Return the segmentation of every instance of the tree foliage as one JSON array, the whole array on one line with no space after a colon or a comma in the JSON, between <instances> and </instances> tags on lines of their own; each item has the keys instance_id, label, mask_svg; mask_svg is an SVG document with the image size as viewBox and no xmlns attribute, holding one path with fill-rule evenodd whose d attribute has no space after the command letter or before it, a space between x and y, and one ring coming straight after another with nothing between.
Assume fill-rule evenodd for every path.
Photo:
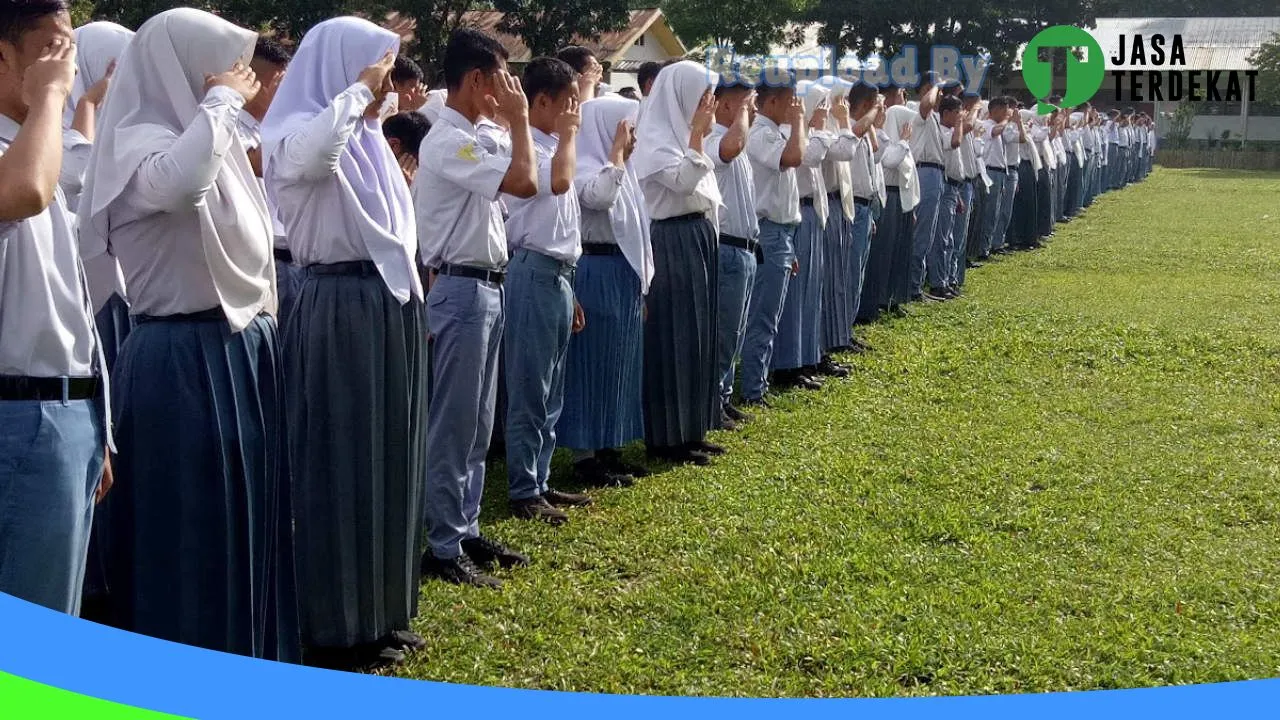
<instances>
[{"instance_id":1,"label":"tree foliage","mask_svg":"<svg viewBox=\"0 0 1280 720\"><path fill-rule=\"evenodd\" d=\"M1280 106L1280 34L1275 34L1269 42L1264 43L1249 59L1260 72L1255 81L1256 101Z\"/></svg>"},{"instance_id":2,"label":"tree foliage","mask_svg":"<svg viewBox=\"0 0 1280 720\"><path fill-rule=\"evenodd\" d=\"M590 37L625 27L630 17L628 0L493 0L493 8L506 14L498 27L501 31L519 36L534 56L551 55L577 37Z\"/></svg>"},{"instance_id":3,"label":"tree foliage","mask_svg":"<svg viewBox=\"0 0 1280 720\"><path fill-rule=\"evenodd\" d=\"M802 19L818 0L740 0L730 6L720 0L668 0L661 5L674 30L690 48L706 45L729 47L742 54L766 54L772 45L797 43L803 28L790 24Z\"/></svg>"}]
</instances>

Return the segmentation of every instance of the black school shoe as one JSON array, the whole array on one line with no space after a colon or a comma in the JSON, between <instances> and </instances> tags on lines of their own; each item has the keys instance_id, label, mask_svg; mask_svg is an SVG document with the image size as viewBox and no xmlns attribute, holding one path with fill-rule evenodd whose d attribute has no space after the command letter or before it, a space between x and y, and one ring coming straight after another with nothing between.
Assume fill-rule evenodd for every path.
<instances>
[{"instance_id":1,"label":"black school shoe","mask_svg":"<svg viewBox=\"0 0 1280 720\"><path fill-rule=\"evenodd\" d=\"M469 555L464 552L455 558L444 560L436 557L429 551L423 555L421 563L421 573L424 578L433 578L460 585L498 589L502 587L502 581L482 572Z\"/></svg>"},{"instance_id":2,"label":"black school shoe","mask_svg":"<svg viewBox=\"0 0 1280 720\"><path fill-rule=\"evenodd\" d=\"M723 407L724 414L738 424L750 422L752 418L751 416L731 404L726 403Z\"/></svg>"},{"instance_id":3,"label":"black school shoe","mask_svg":"<svg viewBox=\"0 0 1280 720\"><path fill-rule=\"evenodd\" d=\"M850 373L850 369L842 364L834 362L830 357L824 357L822 360L814 369L817 374L832 377L842 378L847 377Z\"/></svg>"},{"instance_id":4,"label":"black school shoe","mask_svg":"<svg viewBox=\"0 0 1280 720\"><path fill-rule=\"evenodd\" d=\"M390 633L383 641L383 647L394 649L407 653L420 651L427 646L426 640L414 632L407 630L397 630Z\"/></svg>"},{"instance_id":5,"label":"black school shoe","mask_svg":"<svg viewBox=\"0 0 1280 720\"><path fill-rule=\"evenodd\" d=\"M547 499L541 496L531 498L509 501L509 508L513 516L521 519L532 520L539 520L557 526L565 523L570 519L566 513L550 504Z\"/></svg>"},{"instance_id":6,"label":"black school shoe","mask_svg":"<svg viewBox=\"0 0 1280 720\"><path fill-rule=\"evenodd\" d=\"M354 672L365 671L402 664L406 659L406 653L402 648L381 642L367 643L347 648L310 648L305 651L304 664L311 667Z\"/></svg>"},{"instance_id":7,"label":"black school shoe","mask_svg":"<svg viewBox=\"0 0 1280 720\"><path fill-rule=\"evenodd\" d=\"M716 428L727 431L736 431L738 427L737 423L731 418L728 415L722 408Z\"/></svg>"},{"instance_id":8,"label":"black school shoe","mask_svg":"<svg viewBox=\"0 0 1280 720\"><path fill-rule=\"evenodd\" d=\"M541 496L546 502L555 507L585 507L592 505L592 499L586 494L564 492L553 488L548 488Z\"/></svg>"},{"instance_id":9,"label":"black school shoe","mask_svg":"<svg viewBox=\"0 0 1280 720\"><path fill-rule=\"evenodd\" d=\"M574 482L586 487L628 487L634 483L631 475L611 471L597 455L596 457L589 457L573 464Z\"/></svg>"},{"instance_id":10,"label":"black school shoe","mask_svg":"<svg viewBox=\"0 0 1280 720\"><path fill-rule=\"evenodd\" d=\"M480 568L491 567L495 563L501 567L507 569L518 566L528 566L531 561L529 557L483 535L477 537L464 539L461 543L463 552Z\"/></svg>"},{"instance_id":11,"label":"black school shoe","mask_svg":"<svg viewBox=\"0 0 1280 720\"><path fill-rule=\"evenodd\" d=\"M688 443L685 447L691 452L704 454L710 456L722 456L728 451L723 447L709 442L703 441L696 441Z\"/></svg>"},{"instance_id":12,"label":"black school shoe","mask_svg":"<svg viewBox=\"0 0 1280 720\"><path fill-rule=\"evenodd\" d=\"M639 478L645 477L649 474L647 469L643 467L626 463L622 459L621 453L615 449L597 450L595 456L604 466L608 470L613 473Z\"/></svg>"},{"instance_id":13,"label":"black school shoe","mask_svg":"<svg viewBox=\"0 0 1280 720\"><path fill-rule=\"evenodd\" d=\"M649 447L646 452L653 458L676 464L693 464L701 466L711 465L711 458L707 453L693 449L687 445L679 447Z\"/></svg>"}]
</instances>

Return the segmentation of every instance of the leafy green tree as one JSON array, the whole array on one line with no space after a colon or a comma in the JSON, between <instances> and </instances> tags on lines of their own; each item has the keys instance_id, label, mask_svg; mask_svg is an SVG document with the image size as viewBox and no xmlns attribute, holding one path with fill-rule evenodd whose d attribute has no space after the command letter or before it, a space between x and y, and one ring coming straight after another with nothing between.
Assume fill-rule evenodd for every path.
<instances>
[{"instance_id":1,"label":"leafy green tree","mask_svg":"<svg viewBox=\"0 0 1280 720\"><path fill-rule=\"evenodd\" d=\"M624 28L631 16L627 0L494 0L493 8L506 13L498 28L503 31L519 36L534 56L552 55L560 48L571 43L575 37L591 37Z\"/></svg>"},{"instance_id":2,"label":"leafy green tree","mask_svg":"<svg viewBox=\"0 0 1280 720\"><path fill-rule=\"evenodd\" d=\"M746 54L766 54L772 45L797 43L803 28L788 25L800 21L818 0L740 0L730 6L719 0L668 0L661 5L674 30L690 48L707 45L733 48L736 52Z\"/></svg>"},{"instance_id":3,"label":"leafy green tree","mask_svg":"<svg viewBox=\"0 0 1280 720\"><path fill-rule=\"evenodd\" d=\"M1273 35L1271 40L1265 43L1250 57L1250 61L1260 71L1255 81L1256 101L1273 105L1280 105L1280 33Z\"/></svg>"}]
</instances>

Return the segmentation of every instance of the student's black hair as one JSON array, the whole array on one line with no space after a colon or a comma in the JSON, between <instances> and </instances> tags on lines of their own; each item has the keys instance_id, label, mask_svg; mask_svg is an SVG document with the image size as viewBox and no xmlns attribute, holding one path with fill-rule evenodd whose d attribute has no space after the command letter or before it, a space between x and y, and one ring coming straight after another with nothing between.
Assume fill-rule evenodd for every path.
<instances>
[{"instance_id":1,"label":"student's black hair","mask_svg":"<svg viewBox=\"0 0 1280 720\"><path fill-rule=\"evenodd\" d=\"M720 98L727 94L738 92L749 91L753 89L753 85L744 79L737 77L729 79L723 77L715 89L715 97Z\"/></svg>"},{"instance_id":2,"label":"student's black hair","mask_svg":"<svg viewBox=\"0 0 1280 720\"><path fill-rule=\"evenodd\" d=\"M392 116L383 122L382 128L384 136L389 139L394 138L399 141L401 150L417 157L422 141L431 127L430 122L421 113L414 111L406 111Z\"/></svg>"},{"instance_id":3,"label":"student's black hair","mask_svg":"<svg viewBox=\"0 0 1280 720\"><path fill-rule=\"evenodd\" d=\"M957 111L961 110L962 106L960 99L954 96L949 95L943 97L940 101L938 107L939 112L943 113L951 111Z\"/></svg>"},{"instance_id":4,"label":"student's black hair","mask_svg":"<svg viewBox=\"0 0 1280 720\"><path fill-rule=\"evenodd\" d=\"M988 103L988 111L1002 108L1006 108L1010 106L1009 99L1005 96L999 96L990 99Z\"/></svg>"},{"instance_id":5,"label":"student's black hair","mask_svg":"<svg viewBox=\"0 0 1280 720\"><path fill-rule=\"evenodd\" d=\"M653 82L663 67L663 64L655 61L647 61L640 66L637 72L637 81L640 88L644 88L649 83Z\"/></svg>"},{"instance_id":6,"label":"student's black hair","mask_svg":"<svg viewBox=\"0 0 1280 720\"><path fill-rule=\"evenodd\" d=\"M459 28L452 33L445 49L442 64L446 86L450 90L458 89L467 73L477 69L487 72L496 71L508 57L508 52L494 37L473 28Z\"/></svg>"},{"instance_id":7,"label":"student's black hair","mask_svg":"<svg viewBox=\"0 0 1280 720\"><path fill-rule=\"evenodd\" d=\"M1091 103L1086 101L1080 104L1076 107L1076 111L1081 112L1088 112L1092 107Z\"/></svg>"},{"instance_id":8,"label":"student's black hair","mask_svg":"<svg viewBox=\"0 0 1280 720\"><path fill-rule=\"evenodd\" d=\"M1127 116L1130 116L1135 115L1136 111L1133 107L1130 107L1125 110L1123 114Z\"/></svg>"},{"instance_id":9,"label":"student's black hair","mask_svg":"<svg viewBox=\"0 0 1280 720\"><path fill-rule=\"evenodd\" d=\"M408 82L420 83L424 81L425 76L421 67L414 61L410 58L403 55L397 55L392 69L390 74L393 84L397 84Z\"/></svg>"},{"instance_id":10,"label":"student's black hair","mask_svg":"<svg viewBox=\"0 0 1280 720\"><path fill-rule=\"evenodd\" d=\"M34 28L43 18L69 10L69 0L0 0L0 40L18 43L26 33Z\"/></svg>"},{"instance_id":11,"label":"student's black hair","mask_svg":"<svg viewBox=\"0 0 1280 720\"><path fill-rule=\"evenodd\" d=\"M859 82L852 87L848 94L848 101L851 108L855 108L869 100L874 101L876 95L879 89L876 86Z\"/></svg>"},{"instance_id":12,"label":"student's black hair","mask_svg":"<svg viewBox=\"0 0 1280 720\"><path fill-rule=\"evenodd\" d=\"M758 105L762 105L775 95L795 89L797 80L794 71L788 69L781 72L781 78L776 70L767 70L763 72L760 84L756 88Z\"/></svg>"},{"instance_id":13,"label":"student's black hair","mask_svg":"<svg viewBox=\"0 0 1280 720\"><path fill-rule=\"evenodd\" d=\"M1001 97L1008 108L1016 108L1019 103L1017 98L1011 95L1006 95Z\"/></svg>"},{"instance_id":14,"label":"student's black hair","mask_svg":"<svg viewBox=\"0 0 1280 720\"><path fill-rule=\"evenodd\" d=\"M292 59L292 55L288 48L273 38L260 36L256 42L253 59L263 61L282 68L286 67Z\"/></svg>"},{"instance_id":15,"label":"student's black hair","mask_svg":"<svg viewBox=\"0 0 1280 720\"><path fill-rule=\"evenodd\" d=\"M557 58L569 64L576 72L580 73L586 70L590 60L596 57L594 53L586 47L575 45L571 45L561 49L555 54Z\"/></svg>"},{"instance_id":16,"label":"student's black hair","mask_svg":"<svg viewBox=\"0 0 1280 720\"><path fill-rule=\"evenodd\" d=\"M641 96L638 89L634 87L628 86L617 91L617 95L633 100L640 100Z\"/></svg>"},{"instance_id":17,"label":"student's black hair","mask_svg":"<svg viewBox=\"0 0 1280 720\"><path fill-rule=\"evenodd\" d=\"M526 67L521 83L531 106L539 94L544 94L554 99L576 82L578 73L565 61L552 57L540 57L532 59Z\"/></svg>"}]
</instances>

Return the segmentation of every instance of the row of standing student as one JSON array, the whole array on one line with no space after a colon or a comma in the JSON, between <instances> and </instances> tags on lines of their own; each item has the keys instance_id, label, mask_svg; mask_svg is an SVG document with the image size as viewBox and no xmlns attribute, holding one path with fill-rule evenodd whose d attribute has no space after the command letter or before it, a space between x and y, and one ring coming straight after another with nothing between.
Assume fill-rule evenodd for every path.
<instances>
[{"instance_id":1,"label":"row of standing student","mask_svg":"<svg viewBox=\"0 0 1280 720\"><path fill-rule=\"evenodd\" d=\"M709 430L749 419L733 403L761 404L776 385L817 384L808 373L842 371L829 355L855 346L853 320L911 299L933 247L920 247L914 225L913 133L942 143L931 116L954 128L958 111L927 87L919 110L883 106L862 87L829 90L816 84L798 89L717 86L717 78L697 63L662 68L643 104L612 96L579 102L596 72L549 58L534 60L521 83L506 72L505 51L492 37L467 29L450 38L443 65L449 93L416 157L399 158L381 131L384 100L394 89L395 34L355 17L325 21L308 32L285 73L287 58L254 55L256 35L199 10L175 9L153 17L131 38L125 30L78 31L81 91L92 113L113 60L117 68L95 125L69 131L65 157L46 113L69 95L70 21L60 0L24 5L0 48L29 86L6 75L1 182L38 206L5 206L3 441L22 442L46 426L5 490L29 514L6 513L0 534L0 590L77 613L95 495L104 491L106 447L121 483L103 507L95 543L108 621L161 639L293 662L306 646L311 661L342 666L397 661L425 642L409 630L421 573L464 584L499 586L488 568L527 565L529 559L479 531L479 504L495 410L499 352L506 345L507 471L511 508L520 517L562 522L569 506L590 500L549 486L551 451L574 450L575 468L618 485L641 471L619 459L617 448L644 439L649 454L672 461L710 463ZM106 381L107 331L134 324ZM95 262L107 280L95 290L81 272ZM954 254L932 289L954 280ZM291 296L291 309L278 316L277 298Z\"/></svg>"}]
</instances>

